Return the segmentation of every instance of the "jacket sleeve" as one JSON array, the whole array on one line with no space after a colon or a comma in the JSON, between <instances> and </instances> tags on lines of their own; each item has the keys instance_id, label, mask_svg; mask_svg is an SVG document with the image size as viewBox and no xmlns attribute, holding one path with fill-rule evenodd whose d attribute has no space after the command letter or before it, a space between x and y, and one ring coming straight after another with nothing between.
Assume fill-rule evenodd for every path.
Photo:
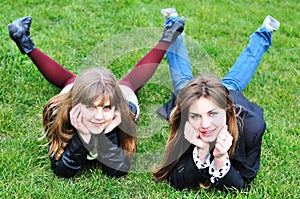
<instances>
[{"instance_id":1,"label":"jacket sleeve","mask_svg":"<svg viewBox=\"0 0 300 199\"><path fill-rule=\"evenodd\" d=\"M118 134L119 128L117 127L112 131L106 134L100 134L99 137L99 144L98 159L102 164L102 170L104 174L110 177L117 177L117 178L125 175L128 173L130 166L130 161L129 157L126 156L124 150L122 149L120 139Z\"/></svg>"},{"instance_id":2,"label":"jacket sleeve","mask_svg":"<svg viewBox=\"0 0 300 199\"><path fill-rule=\"evenodd\" d=\"M248 101L248 99L244 97L242 93L238 91L232 91L231 89L230 94L231 98L234 100L235 104L239 104L243 107L240 116L243 120L242 124L239 128L239 137L238 141L236 145L234 156L230 158L231 166L229 172L222 178L221 178L212 185L220 190L226 190L231 188L240 190L248 187L253 180L256 176L259 170L260 166L260 158L261 154L262 138L266 128L266 125L263 118L263 109L257 105Z\"/></svg>"},{"instance_id":3,"label":"jacket sleeve","mask_svg":"<svg viewBox=\"0 0 300 199\"><path fill-rule=\"evenodd\" d=\"M179 162L176 166L171 172L168 177L168 180L171 186L172 186L176 189L181 190L187 188L199 187L200 182L201 183L205 183L209 180L211 176L209 174L208 168L202 169L198 169L193 159L192 152L190 149L186 154L183 155Z\"/></svg>"},{"instance_id":4,"label":"jacket sleeve","mask_svg":"<svg viewBox=\"0 0 300 199\"><path fill-rule=\"evenodd\" d=\"M222 178L213 185L220 190L223 190L228 188L232 188L240 190L244 188L247 188L256 176L259 170L260 166L261 147L262 143L262 137L266 128L265 122L260 118L254 117L250 117L245 122L244 126L243 131L240 136L236 147L234 156L231 160L231 167L228 173Z\"/></svg>"},{"instance_id":5,"label":"jacket sleeve","mask_svg":"<svg viewBox=\"0 0 300 199\"><path fill-rule=\"evenodd\" d=\"M51 168L56 175L60 177L69 178L73 177L82 167L88 160L87 159L88 150L86 148L83 144L79 137L79 136L76 132L66 147L60 159L56 160L56 157L52 154L50 157L51 164Z\"/></svg>"}]
</instances>

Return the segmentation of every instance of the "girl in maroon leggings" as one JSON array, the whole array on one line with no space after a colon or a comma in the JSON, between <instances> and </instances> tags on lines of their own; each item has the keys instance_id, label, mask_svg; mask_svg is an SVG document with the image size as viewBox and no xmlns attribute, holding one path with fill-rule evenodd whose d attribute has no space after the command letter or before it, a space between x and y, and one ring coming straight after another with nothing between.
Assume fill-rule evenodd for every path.
<instances>
[{"instance_id":1,"label":"girl in maroon leggings","mask_svg":"<svg viewBox=\"0 0 300 199\"><path fill-rule=\"evenodd\" d=\"M8 27L10 36L17 45L22 54L27 54L41 73L48 81L62 90L59 94L51 98L44 107L43 114L43 124L45 135L48 139L49 147L49 155L53 172L58 176L68 178L72 177L83 167L90 164L94 160L99 160L104 174L113 177L120 177L128 173L130 166L130 161L135 153L137 148L136 139L136 122L139 112L138 101L136 95L137 91L151 78L157 68L170 44L175 41L178 36L184 30L184 18L170 26L165 28L160 40L136 65L133 70L118 82L113 74L103 67L87 69L77 76L64 68L37 48L35 46L30 36L31 17L24 17L15 20Z\"/></svg>"}]
</instances>

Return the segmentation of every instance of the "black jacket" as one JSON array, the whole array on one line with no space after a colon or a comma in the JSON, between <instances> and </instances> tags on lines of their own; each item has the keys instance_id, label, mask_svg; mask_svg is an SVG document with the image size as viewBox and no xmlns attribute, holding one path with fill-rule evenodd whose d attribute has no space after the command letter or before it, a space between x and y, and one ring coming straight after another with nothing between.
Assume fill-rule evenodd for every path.
<instances>
[{"instance_id":1,"label":"black jacket","mask_svg":"<svg viewBox=\"0 0 300 199\"><path fill-rule=\"evenodd\" d=\"M239 126L239 138L236 145L235 152L231 159L230 157L231 167L228 173L218 181L212 185L218 189L221 190L228 188L242 189L247 187L257 174L260 167L260 161L262 137L266 128L266 125L263 118L263 109L257 105L248 101L241 92L235 91L230 91L230 95L235 104L243 107L240 115L244 124ZM192 152L194 147L192 144L187 151L180 157L180 161L172 171L168 177L169 183L175 188L180 190L186 188L199 187L199 184L207 181L211 177L208 171L208 168L199 170L196 166L193 159ZM174 94L168 105L163 105L165 110L159 109L158 113L165 118L169 120L170 111L175 105L176 98ZM167 113L167 115L160 114L162 113ZM165 109L167 107L172 107L169 109ZM213 159L212 153L211 158Z\"/></svg>"},{"instance_id":2,"label":"black jacket","mask_svg":"<svg viewBox=\"0 0 300 199\"><path fill-rule=\"evenodd\" d=\"M50 155L51 168L56 175L60 177L69 178L73 177L81 168L87 165L91 165L94 160L89 160L87 157L93 149L95 143L95 139L99 140L98 141L97 153L98 155L97 159L100 163L102 168L102 172L106 175L112 177L119 177L123 176L127 174L130 168L130 159L124 154L124 150L122 149L119 134L120 129L117 127L110 132L106 134L92 135L92 138L89 144L84 144L76 132L66 147L63 153L61 158L57 160L54 155ZM135 115L137 114L137 108L132 102L126 101L130 111ZM56 108L54 106L52 113Z\"/></svg>"},{"instance_id":3,"label":"black jacket","mask_svg":"<svg viewBox=\"0 0 300 199\"><path fill-rule=\"evenodd\" d=\"M92 136L99 141L97 153L99 154L97 158L101 164L102 170L105 175L112 177L120 177L126 175L129 169L130 165L130 160L124 155L124 151L120 145L120 141L118 133L119 129L117 126L114 130L106 134L100 134L96 136ZM92 138L90 144L84 144L76 132L66 147L60 159L56 160L55 156L53 155L50 156L51 163L51 167L53 171L57 176L66 178L70 178L74 176L82 167L92 164L93 160L88 160L87 157L89 153L93 148L93 140Z\"/></svg>"}]
</instances>

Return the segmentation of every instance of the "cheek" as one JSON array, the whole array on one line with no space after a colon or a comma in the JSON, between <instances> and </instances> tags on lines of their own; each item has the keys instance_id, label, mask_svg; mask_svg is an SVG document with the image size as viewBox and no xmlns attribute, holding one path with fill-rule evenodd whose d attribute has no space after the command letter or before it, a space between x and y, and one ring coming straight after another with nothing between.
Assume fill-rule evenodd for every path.
<instances>
[{"instance_id":1,"label":"cheek","mask_svg":"<svg viewBox=\"0 0 300 199\"><path fill-rule=\"evenodd\" d=\"M83 119L86 120L92 119L94 116L94 111L86 109L82 109Z\"/></svg>"},{"instance_id":2,"label":"cheek","mask_svg":"<svg viewBox=\"0 0 300 199\"><path fill-rule=\"evenodd\" d=\"M108 121L113 119L115 114L116 113L112 110L108 112L105 112L103 115L106 121L107 120Z\"/></svg>"},{"instance_id":3,"label":"cheek","mask_svg":"<svg viewBox=\"0 0 300 199\"><path fill-rule=\"evenodd\" d=\"M226 123L226 114L222 114L220 115L219 115L216 117L212 119L212 124L217 127L223 127Z\"/></svg>"},{"instance_id":4,"label":"cheek","mask_svg":"<svg viewBox=\"0 0 300 199\"><path fill-rule=\"evenodd\" d=\"M195 120L191 119L189 119L189 121L190 125L194 128L193 129L197 130L199 125L199 122Z\"/></svg>"}]
</instances>

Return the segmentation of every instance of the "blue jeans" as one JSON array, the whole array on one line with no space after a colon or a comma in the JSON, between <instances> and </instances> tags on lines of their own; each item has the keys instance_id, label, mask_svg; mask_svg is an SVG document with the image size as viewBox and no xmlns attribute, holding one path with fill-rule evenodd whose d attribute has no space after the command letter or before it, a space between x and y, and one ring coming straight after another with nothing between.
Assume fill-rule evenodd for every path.
<instances>
[{"instance_id":1,"label":"blue jeans","mask_svg":"<svg viewBox=\"0 0 300 199\"><path fill-rule=\"evenodd\" d=\"M183 32L169 47L166 53L167 61L168 59L170 73L174 89L175 92L179 90L185 86L193 77L192 71L189 59L188 54L184 40L185 33ZM179 17L170 17L172 18L168 18L164 23L164 26L171 25L179 19Z\"/></svg>"},{"instance_id":2,"label":"blue jeans","mask_svg":"<svg viewBox=\"0 0 300 199\"><path fill-rule=\"evenodd\" d=\"M242 91L247 85L250 81L253 75L256 70L263 55L268 49L271 45L272 41L272 34L273 32L262 26L261 28L254 32L250 37L249 43L247 47L243 50L234 64L222 80L223 85L227 87L227 89L232 90Z\"/></svg>"},{"instance_id":3,"label":"blue jeans","mask_svg":"<svg viewBox=\"0 0 300 199\"><path fill-rule=\"evenodd\" d=\"M229 71L222 80L223 85L227 87L227 89L232 90L242 91L247 85L251 79L263 55L268 49L271 45L272 41L271 38L273 32L264 27L261 27L250 36L249 44L242 52L235 63ZM186 47L184 41L184 32L178 38L169 48L166 53L167 59L169 64L171 77L175 92L184 87L193 77L192 71Z\"/></svg>"},{"instance_id":4,"label":"blue jeans","mask_svg":"<svg viewBox=\"0 0 300 199\"><path fill-rule=\"evenodd\" d=\"M190 63L186 46L184 43L184 33L182 33L177 39L174 43L171 44L166 53L167 61L168 59L170 73L174 89L175 92L181 89L192 79L193 79L192 69Z\"/></svg>"}]
</instances>

